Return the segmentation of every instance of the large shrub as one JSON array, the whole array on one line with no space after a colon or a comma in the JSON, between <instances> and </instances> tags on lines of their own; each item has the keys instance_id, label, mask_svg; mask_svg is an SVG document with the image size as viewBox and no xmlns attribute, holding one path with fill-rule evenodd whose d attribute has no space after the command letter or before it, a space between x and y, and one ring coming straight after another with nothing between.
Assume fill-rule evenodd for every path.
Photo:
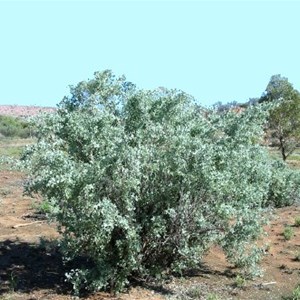
<instances>
[{"instance_id":1,"label":"large shrub","mask_svg":"<svg viewBox=\"0 0 300 300\"><path fill-rule=\"evenodd\" d=\"M63 238L62 248L66 259L80 258L78 268L72 269L67 275L77 292L82 289L97 290L103 288L121 290L131 277L160 277L173 272L180 273L190 267L196 267L207 250L214 244L221 245L230 261L245 270L246 274L253 274L260 252L253 241L261 234L262 208L268 201L272 164L266 151L258 144L266 112L259 106L254 106L239 114L232 112L221 115L199 108L191 97L182 92L172 90L140 91L122 77L117 79L109 70L101 73L95 73L95 78L71 88L71 94L60 103L57 113L39 120L38 143L28 148L23 158L32 172L26 188L28 192L40 193L53 205Z\"/></svg>"}]
</instances>

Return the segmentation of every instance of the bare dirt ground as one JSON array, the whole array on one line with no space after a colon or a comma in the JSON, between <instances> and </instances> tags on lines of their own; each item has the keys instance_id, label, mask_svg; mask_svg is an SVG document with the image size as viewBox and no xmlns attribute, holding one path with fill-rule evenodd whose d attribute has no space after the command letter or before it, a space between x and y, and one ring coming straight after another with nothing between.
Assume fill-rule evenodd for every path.
<instances>
[{"instance_id":1,"label":"bare dirt ground","mask_svg":"<svg viewBox=\"0 0 300 300\"><path fill-rule=\"evenodd\" d=\"M74 299L71 293L71 288L64 280L64 266L60 255L55 246L50 242L59 236L53 224L48 224L44 217L36 212L33 199L22 195L22 173L10 171L0 171L0 300L35 300L39 299L58 300ZM120 294L114 297L104 293L99 293L84 297L89 300L104 299L141 300L184 299L254 299L258 300L273 299L281 299L285 296L290 295L292 290L300 283L300 262L294 259L300 251L300 227L294 227L295 217L300 216L300 207L293 207L275 210L273 219L266 228L268 235L263 242L270 245L262 262L262 266L265 271L264 276L252 281L247 281L240 287L236 287L236 271L225 260L223 253L217 248L212 249L203 262L203 266L188 277L175 279L160 286L138 286L130 288L128 292ZM291 239L287 241L283 237L282 233L286 225L291 225L294 233Z\"/></svg>"}]
</instances>

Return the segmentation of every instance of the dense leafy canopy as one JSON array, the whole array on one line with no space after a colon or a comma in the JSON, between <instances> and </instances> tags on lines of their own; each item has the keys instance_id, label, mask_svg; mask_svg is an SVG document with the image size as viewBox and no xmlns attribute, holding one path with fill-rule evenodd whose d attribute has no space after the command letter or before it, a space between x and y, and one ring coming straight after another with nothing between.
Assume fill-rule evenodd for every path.
<instances>
[{"instance_id":1,"label":"dense leafy canopy","mask_svg":"<svg viewBox=\"0 0 300 300\"><path fill-rule=\"evenodd\" d=\"M121 290L131 277L161 277L173 272L180 273L190 267L197 267L206 251L214 244L221 245L230 261L244 270L245 274L252 275L256 272L255 264L259 259L261 252L254 242L262 232L263 216L263 207L289 197L289 193L281 194L294 186L286 188L286 182L279 179L285 166L276 167L266 151L259 143L267 111L261 106L252 106L240 113L231 112L220 114L199 108L191 97L180 91L163 89L151 91L140 91L123 77L117 78L109 71L97 73L93 79L71 88L71 95L63 99L56 114L39 119L38 143L27 149L23 159L30 169L31 175L27 185L27 192L41 193L47 202L52 203L55 216L59 223L63 239L62 247L66 259L81 258L81 265L66 274L78 293L82 288L93 290L110 287L115 290ZM282 192L271 191L274 187L280 187Z\"/></svg>"}]
</instances>

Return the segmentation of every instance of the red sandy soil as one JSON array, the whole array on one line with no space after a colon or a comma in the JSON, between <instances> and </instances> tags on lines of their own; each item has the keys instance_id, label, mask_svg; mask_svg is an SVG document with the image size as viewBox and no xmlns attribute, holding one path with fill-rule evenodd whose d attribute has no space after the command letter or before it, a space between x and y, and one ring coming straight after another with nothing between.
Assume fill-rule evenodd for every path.
<instances>
[{"instance_id":1,"label":"red sandy soil","mask_svg":"<svg viewBox=\"0 0 300 300\"><path fill-rule=\"evenodd\" d=\"M51 107L31 106L11 105L0 105L0 115L5 115L17 117L26 117L33 116L39 114L43 112L55 112L56 108Z\"/></svg>"},{"instance_id":2,"label":"red sandy soil","mask_svg":"<svg viewBox=\"0 0 300 300\"><path fill-rule=\"evenodd\" d=\"M71 288L64 280L65 269L59 251L50 241L58 237L55 225L47 222L43 215L37 213L34 207L34 199L22 195L22 185L23 175L19 172L0 170L0 300L38 300L62 300L73 299ZM221 250L216 247L205 257L202 267L185 278L176 278L160 286L154 285L132 287L126 292L114 297L106 293L99 293L87 296L83 299L95 300L97 299L144 300L183 299L208 299L208 295L215 295L219 298L212 299L253 299L257 300L280 299L284 296L290 295L292 290L300 283L300 262L295 260L295 256L300 250L300 227L294 227L295 216L300 216L300 207L294 206L276 210L270 223L266 228L268 235L262 242L270 245L262 262L262 267L265 271L264 276L251 281L246 281L243 287L236 287L234 284L236 280L236 270L227 263ZM286 225L291 225L295 235L288 242L283 238L282 233ZM188 291L193 289L199 292L194 296L186 296Z\"/></svg>"}]
</instances>

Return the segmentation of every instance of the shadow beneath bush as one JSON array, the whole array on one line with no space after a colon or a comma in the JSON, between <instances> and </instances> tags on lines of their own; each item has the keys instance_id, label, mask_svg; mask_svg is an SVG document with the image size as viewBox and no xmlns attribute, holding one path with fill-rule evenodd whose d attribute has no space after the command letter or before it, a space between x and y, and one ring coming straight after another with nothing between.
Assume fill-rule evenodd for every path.
<instances>
[{"instance_id":1,"label":"shadow beneath bush","mask_svg":"<svg viewBox=\"0 0 300 300\"><path fill-rule=\"evenodd\" d=\"M202 264L198 266L200 267L194 269L190 269L183 273L183 276L186 277L206 277L211 275L213 276L215 275L224 277L228 278L232 278L236 277L237 273L233 271L237 268L233 267L229 267L226 269L222 271L211 269L207 264L203 263Z\"/></svg>"},{"instance_id":2,"label":"shadow beneath bush","mask_svg":"<svg viewBox=\"0 0 300 300\"><path fill-rule=\"evenodd\" d=\"M17 241L6 240L0 243L0 296L8 292L30 293L34 291L43 290L51 290L58 294L71 294L72 290L71 285L65 282L65 273L72 267L82 265L86 261L82 261L78 258L70 264L64 266L61 254L55 242L47 241L42 240L40 244L33 244ZM131 278L129 288L141 287L165 296L169 296L174 295L174 291L166 285L153 281L145 281ZM186 278L196 277L208 275L219 275L229 277L233 277L234 273L230 269L223 272L212 270L204 264L195 269L190 269L182 275ZM174 273L175 279L177 277ZM88 294L82 295L87 296Z\"/></svg>"},{"instance_id":3,"label":"shadow beneath bush","mask_svg":"<svg viewBox=\"0 0 300 300\"><path fill-rule=\"evenodd\" d=\"M50 243L43 241L40 245L36 245L23 242L6 240L6 241L0 243L0 295L10 291L24 292L28 293L34 290L45 289L51 289L60 294L65 293L69 293L71 289L64 281L65 277L64 276L65 270L62 261L61 254L57 251L57 247Z\"/></svg>"}]
</instances>

